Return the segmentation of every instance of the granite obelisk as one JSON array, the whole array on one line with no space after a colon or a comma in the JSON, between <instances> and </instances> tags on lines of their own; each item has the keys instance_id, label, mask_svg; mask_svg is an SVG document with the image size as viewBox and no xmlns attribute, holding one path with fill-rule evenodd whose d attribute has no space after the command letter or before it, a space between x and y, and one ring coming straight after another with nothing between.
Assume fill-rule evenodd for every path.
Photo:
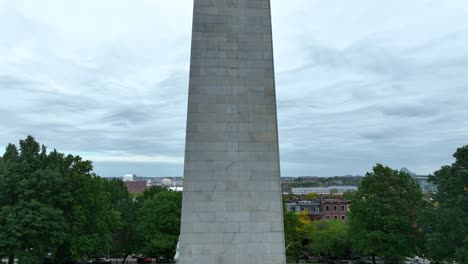
<instances>
[{"instance_id":1,"label":"granite obelisk","mask_svg":"<svg viewBox=\"0 0 468 264\"><path fill-rule=\"evenodd\" d=\"M285 254L280 177L272 39L270 0L194 0L194 9L185 158L183 198L179 264L285 264Z\"/></svg>"}]
</instances>

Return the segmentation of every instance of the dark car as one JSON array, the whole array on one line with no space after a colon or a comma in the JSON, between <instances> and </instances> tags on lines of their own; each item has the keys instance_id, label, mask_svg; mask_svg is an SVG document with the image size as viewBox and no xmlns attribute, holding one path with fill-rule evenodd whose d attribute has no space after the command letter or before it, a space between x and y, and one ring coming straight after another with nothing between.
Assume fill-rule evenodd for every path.
<instances>
[{"instance_id":1,"label":"dark car","mask_svg":"<svg viewBox=\"0 0 468 264\"><path fill-rule=\"evenodd\" d=\"M168 259L162 256L160 256L160 257L156 259L156 263L166 263L170 262Z\"/></svg>"},{"instance_id":2,"label":"dark car","mask_svg":"<svg viewBox=\"0 0 468 264\"><path fill-rule=\"evenodd\" d=\"M75 264L93 264L95 260L93 259L83 259L79 260L77 260L77 261L73 263Z\"/></svg>"},{"instance_id":3,"label":"dark car","mask_svg":"<svg viewBox=\"0 0 468 264\"><path fill-rule=\"evenodd\" d=\"M137 264L152 263L152 258L148 257L138 257L137 260Z\"/></svg>"}]
</instances>

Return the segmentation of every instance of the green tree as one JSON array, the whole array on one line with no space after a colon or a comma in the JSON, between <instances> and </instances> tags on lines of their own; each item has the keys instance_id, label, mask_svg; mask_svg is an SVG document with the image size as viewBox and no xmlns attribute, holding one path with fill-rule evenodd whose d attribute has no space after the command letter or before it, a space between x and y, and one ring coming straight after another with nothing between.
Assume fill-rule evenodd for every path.
<instances>
[{"instance_id":1,"label":"green tree","mask_svg":"<svg viewBox=\"0 0 468 264\"><path fill-rule=\"evenodd\" d=\"M321 220L312 222L313 227L310 236L310 247L311 251L317 254L326 255L337 257L339 262L349 254L351 250L351 243L348 231L348 223L338 220Z\"/></svg>"},{"instance_id":2,"label":"green tree","mask_svg":"<svg viewBox=\"0 0 468 264\"><path fill-rule=\"evenodd\" d=\"M307 199L312 201L317 199L321 196L319 194L312 192L310 194L309 192L306 196Z\"/></svg>"},{"instance_id":3,"label":"green tree","mask_svg":"<svg viewBox=\"0 0 468 264\"><path fill-rule=\"evenodd\" d=\"M167 190L167 189L160 186L152 186L148 188L143 192L143 194L141 198L144 200L146 200L152 198L158 194L162 192L166 192Z\"/></svg>"},{"instance_id":4,"label":"green tree","mask_svg":"<svg viewBox=\"0 0 468 264\"><path fill-rule=\"evenodd\" d=\"M426 246L427 254L431 259L438 261L457 261L460 263L468 263L468 145L458 149L453 156L457 160L450 166L444 166L430 177L430 181L434 183L437 187L437 191L434 195L434 202L426 222L427 240Z\"/></svg>"},{"instance_id":5,"label":"green tree","mask_svg":"<svg viewBox=\"0 0 468 264\"><path fill-rule=\"evenodd\" d=\"M122 263L125 263L127 256L136 250L136 240L134 228L134 224L136 221L136 212L138 208L138 204L132 195L130 195L126 187L121 179L111 179L106 181L105 182L105 190L110 194L110 202L113 209L118 216L119 219L118 224L113 234L112 249L112 255L117 256L123 256Z\"/></svg>"},{"instance_id":6,"label":"green tree","mask_svg":"<svg viewBox=\"0 0 468 264\"><path fill-rule=\"evenodd\" d=\"M39 263L50 251L57 263L64 263L73 261L82 257L100 255L109 252L112 239L112 233L118 224L118 212L112 208L110 201L111 195L104 190L105 181L92 173L92 162L82 160L79 156L65 155L54 150L49 153L33 137L29 136L24 140L20 140L19 149L14 145L10 144L0 161L0 227L0 254L7 254L11 263L17 257L21 263Z\"/></svg>"},{"instance_id":7,"label":"green tree","mask_svg":"<svg viewBox=\"0 0 468 264\"><path fill-rule=\"evenodd\" d=\"M336 195L338 193L338 189L337 188L333 188L331 189L330 190L330 196L332 196L332 197Z\"/></svg>"},{"instance_id":8,"label":"green tree","mask_svg":"<svg viewBox=\"0 0 468 264\"><path fill-rule=\"evenodd\" d=\"M422 204L422 193L418 185L408 174L377 164L371 173L367 173L358 190L353 196L350 215L349 219L351 239L355 248L363 252L372 256L375 264L375 255L385 257L387 263L398 263L407 256L413 256L416 252L416 243L419 232L417 226L417 214Z\"/></svg>"},{"instance_id":9,"label":"green tree","mask_svg":"<svg viewBox=\"0 0 468 264\"><path fill-rule=\"evenodd\" d=\"M288 258L292 258L296 263L303 255L307 254L306 249L310 242L309 240L312 229L312 225L308 215L306 211L301 211L300 213L284 211L284 226L286 249L286 254Z\"/></svg>"},{"instance_id":10,"label":"green tree","mask_svg":"<svg viewBox=\"0 0 468 264\"><path fill-rule=\"evenodd\" d=\"M301 223L298 214L294 212L289 212L284 208L284 226L285 238L286 256L293 258L295 262L298 261L301 254L302 248L302 241L303 239L298 229L301 227Z\"/></svg>"},{"instance_id":11,"label":"green tree","mask_svg":"<svg viewBox=\"0 0 468 264\"><path fill-rule=\"evenodd\" d=\"M347 200L352 200L352 198L354 194L354 192L352 191L345 191L342 195L343 198Z\"/></svg>"},{"instance_id":12,"label":"green tree","mask_svg":"<svg viewBox=\"0 0 468 264\"><path fill-rule=\"evenodd\" d=\"M119 212L113 209L110 200L110 194L105 192L104 185L105 180L100 178L88 171L88 173L73 173L70 178L70 184L71 190L67 190L74 196L64 211L67 218L68 230L66 241L57 249L56 256L56 262L63 263L83 258L106 255L111 251L112 235L119 225ZM82 160L78 158L78 163Z\"/></svg>"},{"instance_id":13,"label":"green tree","mask_svg":"<svg viewBox=\"0 0 468 264\"><path fill-rule=\"evenodd\" d=\"M171 258L174 256L180 229L181 214L182 194L179 192L161 190L152 196L148 195L144 201L142 206L139 210L137 216L138 216L135 230L141 246L143 253L156 257L163 256L167 258Z\"/></svg>"},{"instance_id":14,"label":"green tree","mask_svg":"<svg viewBox=\"0 0 468 264\"><path fill-rule=\"evenodd\" d=\"M10 264L17 257L21 263L39 263L45 255L64 240L66 225L62 210L58 209L62 180L59 174L53 172L47 167L48 159L45 146L40 146L31 136L21 141L19 151L15 145L9 144L4 155L0 160L0 227L0 252L8 255Z\"/></svg>"}]
</instances>

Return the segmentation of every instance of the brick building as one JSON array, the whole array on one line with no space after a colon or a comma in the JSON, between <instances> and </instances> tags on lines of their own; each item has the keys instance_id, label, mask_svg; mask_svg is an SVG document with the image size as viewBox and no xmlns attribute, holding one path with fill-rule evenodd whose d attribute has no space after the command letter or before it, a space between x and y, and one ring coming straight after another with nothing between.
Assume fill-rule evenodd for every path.
<instances>
[{"instance_id":1,"label":"brick building","mask_svg":"<svg viewBox=\"0 0 468 264\"><path fill-rule=\"evenodd\" d=\"M347 215L350 210L351 201L344 199L323 199L321 203L323 215L322 214L322 219L339 220L347 220Z\"/></svg>"},{"instance_id":2,"label":"brick building","mask_svg":"<svg viewBox=\"0 0 468 264\"><path fill-rule=\"evenodd\" d=\"M307 211L308 217L312 220L320 220L322 217L322 211L320 201L296 201L294 202L290 202L286 203L287 210L289 211L293 211L298 213L302 211Z\"/></svg>"},{"instance_id":3,"label":"brick building","mask_svg":"<svg viewBox=\"0 0 468 264\"><path fill-rule=\"evenodd\" d=\"M129 193L143 193L147 187L147 181L143 180L137 180L135 181L125 181L124 184L127 188Z\"/></svg>"},{"instance_id":4,"label":"brick building","mask_svg":"<svg viewBox=\"0 0 468 264\"><path fill-rule=\"evenodd\" d=\"M350 210L351 201L344 199L326 199L320 198L315 201L292 201L286 203L286 207L287 211L291 211L296 212L307 211L308 215L311 220L347 220L348 214Z\"/></svg>"}]
</instances>

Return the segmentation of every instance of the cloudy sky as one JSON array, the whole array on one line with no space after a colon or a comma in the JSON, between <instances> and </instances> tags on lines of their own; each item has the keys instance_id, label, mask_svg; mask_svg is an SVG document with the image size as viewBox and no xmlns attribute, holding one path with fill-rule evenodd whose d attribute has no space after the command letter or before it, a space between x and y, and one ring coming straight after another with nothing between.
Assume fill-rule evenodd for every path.
<instances>
[{"instance_id":1,"label":"cloudy sky","mask_svg":"<svg viewBox=\"0 0 468 264\"><path fill-rule=\"evenodd\" d=\"M452 162L451 154L460 146L468 144L468 1L464 0L381 0L271 0L272 4L282 176L363 174L378 162L396 168L407 167L418 174L430 173L441 166ZM193 0L149 0L0 0L0 148L17 141L30 134L51 149L79 155L94 161L96 172L103 176L117 176L129 173L145 176L182 176L183 165L192 11Z\"/></svg>"}]
</instances>

